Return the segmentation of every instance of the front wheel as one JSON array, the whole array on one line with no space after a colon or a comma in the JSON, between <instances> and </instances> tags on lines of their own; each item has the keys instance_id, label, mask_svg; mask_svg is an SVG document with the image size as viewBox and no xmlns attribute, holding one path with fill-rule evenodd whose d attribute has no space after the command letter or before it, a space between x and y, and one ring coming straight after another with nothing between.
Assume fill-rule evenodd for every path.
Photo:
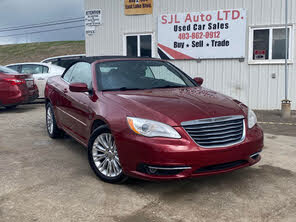
<instances>
[{"instance_id":1,"label":"front wheel","mask_svg":"<svg viewBox=\"0 0 296 222\"><path fill-rule=\"evenodd\" d=\"M123 173L114 139L114 138L109 129L105 126L101 126L95 130L91 137L88 148L88 155L89 163L91 167L97 176L102 180L109 183L123 183L128 177Z\"/></svg>"}]
</instances>

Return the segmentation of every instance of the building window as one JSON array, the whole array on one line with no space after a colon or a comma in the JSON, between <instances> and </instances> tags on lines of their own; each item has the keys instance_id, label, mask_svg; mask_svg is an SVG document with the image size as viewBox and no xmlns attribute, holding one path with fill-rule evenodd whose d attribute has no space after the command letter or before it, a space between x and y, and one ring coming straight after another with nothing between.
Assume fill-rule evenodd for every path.
<instances>
[{"instance_id":1,"label":"building window","mask_svg":"<svg viewBox=\"0 0 296 222\"><path fill-rule=\"evenodd\" d=\"M152 43L152 34L134 34L130 35L125 35L124 38L124 53L126 56L137 57L151 57L153 56Z\"/></svg>"},{"instance_id":2,"label":"building window","mask_svg":"<svg viewBox=\"0 0 296 222\"><path fill-rule=\"evenodd\" d=\"M272 54L272 59L285 59L285 55L286 51L282 49L285 49L286 47L286 30L284 29L275 29L273 30L272 45L272 49L273 47ZM289 47L289 40L288 42L288 49ZM288 53L288 59L289 57L289 51ZM288 35L289 37L289 32Z\"/></svg>"},{"instance_id":3,"label":"building window","mask_svg":"<svg viewBox=\"0 0 296 222\"><path fill-rule=\"evenodd\" d=\"M268 59L269 51L269 30L254 30L253 49L253 60L266 60Z\"/></svg>"},{"instance_id":4,"label":"building window","mask_svg":"<svg viewBox=\"0 0 296 222\"><path fill-rule=\"evenodd\" d=\"M268 27L266 28L250 28L250 38L249 59L249 63L253 64L274 63L284 63L285 57L285 46L286 42L285 38L286 34L286 31L284 27ZM288 58L289 62L292 62L291 49L292 30L289 26L288 33Z\"/></svg>"}]
</instances>

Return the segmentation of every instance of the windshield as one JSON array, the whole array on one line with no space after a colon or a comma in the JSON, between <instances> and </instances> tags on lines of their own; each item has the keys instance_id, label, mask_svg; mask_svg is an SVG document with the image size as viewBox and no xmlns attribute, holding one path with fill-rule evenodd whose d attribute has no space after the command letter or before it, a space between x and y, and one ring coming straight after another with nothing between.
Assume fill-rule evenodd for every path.
<instances>
[{"instance_id":1,"label":"windshield","mask_svg":"<svg viewBox=\"0 0 296 222\"><path fill-rule=\"evenodd\" d=\"M130 60L126 61L114 61L110 62L100 63L96 65L96 70L98 85L100 90L105 91L128 90L137 90L145 89L166 88L191 87L196 86L192 80L177 69L169 63L160 61L152 61L147 60L135 61Z\"/></svg>"},{"instance_id":2,"label":"windshield","mask_svg":"<svg viewBox=\"0 0 296 222\"><path fill-rule=\"evenodd\" d=\"M0 66L0 71L1 73L10 74L15 74L18 73L14 70L6 67Z\"/></svg>"}]
</instances>

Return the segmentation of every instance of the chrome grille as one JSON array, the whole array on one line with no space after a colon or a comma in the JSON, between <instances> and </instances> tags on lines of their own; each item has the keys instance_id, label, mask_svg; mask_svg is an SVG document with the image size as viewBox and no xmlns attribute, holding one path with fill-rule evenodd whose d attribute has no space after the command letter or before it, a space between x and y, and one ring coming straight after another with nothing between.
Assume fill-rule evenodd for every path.
<instances>
[{"instance_id":1,"label":"chrome grille","mask_svg":"<svg viewBox=\"0 0 296 222\"><path fill-rule=\"evenodd\" d=\"M207 148L216 147L224 147L236 144L243 141L245 137L245 127L244 116L228 116L224 117L221 117L205 119L189 121L181 124L183 127L191 137L199 146Z\"/></svg>"}]
</instances>

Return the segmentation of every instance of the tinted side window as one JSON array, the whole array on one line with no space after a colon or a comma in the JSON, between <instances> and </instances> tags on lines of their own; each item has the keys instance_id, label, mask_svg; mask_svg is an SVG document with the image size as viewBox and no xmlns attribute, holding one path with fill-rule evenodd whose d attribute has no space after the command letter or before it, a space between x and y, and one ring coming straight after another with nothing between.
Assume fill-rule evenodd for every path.
<instances>
[{"instance_id":1,"label":"tinted side window","mask_svg":"<svg viewBox=\"0 0 296 222\"><path fill-rule=\"evenodd\" d=\"M59 60L57 62L51 63L56 65L59 66L60 66L64 68L67 68L76 61L78 60L76 59L64 59L66 60L61 59Z\"/></svg>"},{"instance_id":2,"label":"tinted side window","mask_svg":"<svg viewBox=\"0 0 296 222\"><path fill-rule=\"evenodd\" d=\"M17 72L13 69L6 67L0 66L0 72L7 74L16 74Z\"/></svg>"},{"instance_id":3,"label":"tinted side window","mask_svg":"<svg viewBox=\"0 0 296 222\"><path fill-rule=\"evenodd\" d=\"M12 69L18 72L19 70L19 66L18 65L14 65L12 66L8 66L8 68Z\"/></svg>"},{"instance_id":4,"label":"tinted side window","mask_svg":"<svg viewBox=\"0 0 296 222\"><path fill-rule=\"evenodd\" d=\"M43 66L31 64L24 64L26 65L22 65L21 72L21 73L28 74L38 74L43 72L42 68Z\"/></svg>"},{"instance_id":5,"label":"tinted side window","mask_svg":"<svg viewBox=\"0 0 296 222\"><path fill-rule=\"evenodd\" d=\"M76 66L76 64L74 65L69 69L67 71L63 76L63 78L66 82L70 82L71 77L72 73Z\"/></svg>"},{"instance_id":6,"label":"tinted side window","mask_svg":"<svg viewBox=\"0 0 296 222\"><path fill-rule=\"evenodd\" d=\"M83 62L80 62L75 65L75 68L71 76L70 83L85 83L87 84L89 89L93 88L92 87L92 79L91 64Z\"/></svg>"}]
</instances>

